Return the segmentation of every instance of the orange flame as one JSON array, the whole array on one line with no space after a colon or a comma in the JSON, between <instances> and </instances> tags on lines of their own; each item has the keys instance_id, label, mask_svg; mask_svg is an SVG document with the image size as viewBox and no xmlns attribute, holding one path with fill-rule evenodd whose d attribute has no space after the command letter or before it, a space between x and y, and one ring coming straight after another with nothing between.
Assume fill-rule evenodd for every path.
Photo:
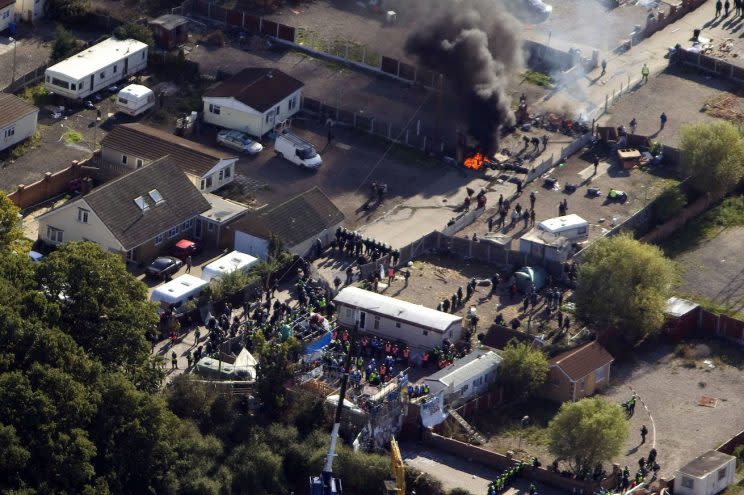
<instances>
[{"instance_id":1,"label":"orange flame","mask_svg":"<svg viewBox=\"0 0 744 495\"><path fill-rule=\"evenodd\" d=\"M480 170L483 166L485 162L485 156L480 153L476 153L476 154L464 160L464 166L471 169L476 170Z\"/></svg>"}]
</instances>

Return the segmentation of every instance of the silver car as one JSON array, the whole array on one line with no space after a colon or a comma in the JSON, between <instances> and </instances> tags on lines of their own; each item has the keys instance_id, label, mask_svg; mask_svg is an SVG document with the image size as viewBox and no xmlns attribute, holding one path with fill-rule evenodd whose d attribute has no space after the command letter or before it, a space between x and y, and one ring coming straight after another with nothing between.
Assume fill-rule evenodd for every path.
<instances>
[{"instance_id":1,"label":"silver car","mask_svg":"<svg viewBox=\"0 0 744 495\"><path fill-rule=\"evenodd\" d=\"M261 144L251 139L245 134L241 132L233 130L223 130L218 132L217 137L218 143L224 146L240 152L246 152L250 154L257 154L261 152L263 148Z\"/></svg>"}]
</instances>

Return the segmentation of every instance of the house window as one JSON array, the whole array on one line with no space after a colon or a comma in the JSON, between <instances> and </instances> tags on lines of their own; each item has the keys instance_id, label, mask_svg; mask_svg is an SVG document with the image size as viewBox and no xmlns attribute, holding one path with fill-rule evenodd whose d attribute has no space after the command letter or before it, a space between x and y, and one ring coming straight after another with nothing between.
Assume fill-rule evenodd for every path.
<instances>
[{"instance_id":1,"label":"house window","mask_svg":"<svg viewBox=\"0 0 744 495\"><path fill-rule=\"evenodd\" d=\"M211 174L210 176L206 178L206 188L208 188L212 187L213 180Z\"/></svg>"},{"instance_id":2,"label":"house window","mask_svg":"<svg viewBox=\"0 0 744 495\"><path fill-rule=\"evenodd\" d=\"M683 487L692 489L694 486L694 480L690 477L686 476L682 476L682 478L681 483Z\"/></svg>"},{"instance_id":3,"label":"house window","mask_svg":"<svg viewBox=\"0 0 744 495\"><path fill-rule=\"evenodd\" d=\"M15 133L15 127L14 125L5 129L4 134L5 138L8 138L14 135Z\"/></svg>"},{"instance_id":4,"label":"house window","mask_svg":"<svg viewBox=\"0 0 744 495\"><path fill-rule=\"evenodd\" d=\"M201 179L200 186L200 190L204 190L205 188L205 180L203 179Z\"/></svg>"},{"instance_id":5,"label":"house window","mask_svg":"<svg viewBox=\"0 0 744 495\"><path fill-rule=\"evenodd\" d=\"M156 246L162 244L162 243L164 239L164 234L158 234L154 239L154 243Z\"/></svg>"},{"instance_id":6,"label":"house window","mask_svg":"<svg viewBox=\"0 0 744 495\"><path fill-rule=\"evenodd\" d=\"M169 230L167 235L169 239L174 237L178 234L179 230L179 227L177 226Z\"/></svg>"},{"instance_id":7,"label":"house window","mask_svg":"<svg viewBox=\"0 0 744 495\"><path fill-rule=\"evenodd\" d=\"M84 223L88 223L88 221L89 211L85 209L81 208L78 208L78 222Z\"/></svg>"},{"instance_id":8,"label":"house window","mask_svg":"<svg viewBox=\"0 0 744 495\"><path fill-rule=\"evenodd\" d=\"M181 231L184 232L192 227L193 223L193 219L189 219L183 223L181 227Z\"/></svg>"},{"instance_id":9,"label":"house window","mask_svg":"<svg viewBox=\"0 0 744 495\"><path fill-rule=\"evenodd\" d=\"M273 116L273 112L269 111L271 112L267 112L266 117L266 123L271 123L271 120Z\"/></svg>"},{"instance_id":10,"label":"house window","mask_svg":"<svg viewBox=\"0 0 744 495\"><path fill-rule=\"evenodd\" d=\"M10 10L5 10L7 11L3 12L3 19L4 19L8 18L10 14Z\"/></svg>"},{"instance_id":11,"label":"house window","mask_svg":"<svg viewBox=\"0 0 744 495\"><path fill-rule=\"evenodd\" d=\"M218 176L219 174L218 180L221 181L223 180L224 172L224 170L220 170Z\"/></svg>"},{"instance_id":12,"label":"house window","mask_svg":"<svg viewBox=\"0 0 744 495\"><path fill-rule=\"evenodd\" d=\"M348 318L352 318L353 316L353 310L350 308L346 308L346 317Z\"/></svg>"},{"instance_id":13,"label":"house window","mask_svg":"<svg viewBox=\"0 0 744 495\"><path fill-rule=\"evenodd\" d=\"M122 164L127 164L127 157L128 159L127 155L122 155Z\"/></svg>"},{"instance_id":14,"label":"house window","mask_svg":"<svg viewBox=\"0 0 744 495\"><path fill-rule=\"evenodd\" d=\"M63 242L63 231L52 227L48 225L47 232L47 237L50 241L55 242Z\"/></svg>"},{"instance_id":15,"label":"house window","mask_svg":"<svg viewBox=\"0 0 744 495\"><path fill-rule=\"evenodd\" d=\"M228 179L231 175L231 169L230 167L226 167L227 168L223 169L224 171L224 178Z\"/></svg>"},{"instance_id":16,"label":"house window","mask_svg":"<svg viewBox=\"0 0 744 495\"><path fill-rule=\"evenodd\" d=\"M598 383L605 379L605 367L603 366L595 371L595 383Z\"/></svg>"},{"instance_id":17,"label":"house window","mask_svg":"<svg viewBox=\"0 0 744 495\"><path fill-rule=\"evenodd\" d=\"M143 165L143 160L141 159L136 159L136 168L141 168Z\"/></svg>"},{"instance_id":18,"label":"house window","mask_svg":"<svg viewBox=\"0 0 744 495\"><path fill-rule=\"evenodd\" d=\"M380 325L380 317L378 316L374 316L374 322L373 327L375 330L379 329Z\"/></svg>"},{"instance_id":19,"label":"house window","mask_svg":"<svg viewBox=\"0 0 744 495\"><path fill-rule=\"evenodd\" d=\"M214 224L211 222L207 222L207 231L212 232L214 229Z\"/></svg>"},{"instance_id":20,"label":"house window","mask_svg":"<svg viewBox=\"0 0 744 495\"><path fill-rule=\"evenodd\" d=\"M221 108L219 105L211 104L209 106L209 112L214 114L216 115L220 115Z\"/></svg>"},{"instance_id":21,"label":"house window","mask_svg":"<svg viewBox=\"0 0 744 495\"><path fill-rule=\"evenodd\" d=\"M726 470L727 472L726 466L718 471L718 479L719 481L723 480L726 476Z\"/></svg>"},{"instance_id":22,"label":"house window","mask_svg":"<svg viewBox=\"0 0 744 495\"><path fill-rule=\"evenodd\" d=\"M461 390L461 394L464 395L466 395L465 394L469 388L469 385L464 385L462 389Z\"/></svg>"},{"instance_id":23,"label":"house window","mask_svg":"<svg viewBox=\"0 0 744 495\"><path fill-rule=\"evenodd\" d=\"M297 103L297 96L293 96L288 102L288 108L290 111L294 109L296 107Z\"/></svg>"}]
</instances>

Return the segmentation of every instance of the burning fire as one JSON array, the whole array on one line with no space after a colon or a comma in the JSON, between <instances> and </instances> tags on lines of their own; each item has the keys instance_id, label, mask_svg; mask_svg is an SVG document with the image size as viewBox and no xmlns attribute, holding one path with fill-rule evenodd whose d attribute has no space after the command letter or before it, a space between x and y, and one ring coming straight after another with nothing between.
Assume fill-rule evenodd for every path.
<instances>
[{"instance_id":1,"label":"burning fire","mask_svg":"<svg viewBox=\"0 0 744 495\"><path fill-rule=\"evenodd\" d=\"M480 170L483 166L486 160L485 156L480 153L476 153L476 154L464 160L464 166L471 169L476 170Z\"/></svg>"}]
</instances>

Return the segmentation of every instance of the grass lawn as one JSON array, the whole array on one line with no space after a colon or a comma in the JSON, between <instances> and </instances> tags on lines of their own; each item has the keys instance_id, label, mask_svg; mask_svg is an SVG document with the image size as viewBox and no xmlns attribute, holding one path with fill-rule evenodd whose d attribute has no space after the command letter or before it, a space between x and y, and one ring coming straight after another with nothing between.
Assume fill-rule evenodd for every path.
<instances>
[{"instance_id":1,"label":"grass lawn","mask_svg":"<svg viewBox=\"0 0 744 495\"><path fill-rule=\"evenodd\" d=\"M506 439L521 439L527 443L538 446L547 446L549 440L547 429L548 424L558 411L560 404L546 400L537 398L492 411L486 412L473 419L472 423L478 431L488 438L499 437ZM521 421L524 416L530 416L529 426L522 428Z\"/></svg>"},{"instance_id":2,"label":"grass lawn","mask_svg":"<svg viewBox=\"0 0 744 495\"><path fill-rule=\"evenodd\" d=\"M726 199L697 218L689 222L674 234L659 244L668 257L673 258L695 247L704 241L714 238L723 230L730 227L744 226L744 196L734 196Z\"/></svg>"}]
</instances>

